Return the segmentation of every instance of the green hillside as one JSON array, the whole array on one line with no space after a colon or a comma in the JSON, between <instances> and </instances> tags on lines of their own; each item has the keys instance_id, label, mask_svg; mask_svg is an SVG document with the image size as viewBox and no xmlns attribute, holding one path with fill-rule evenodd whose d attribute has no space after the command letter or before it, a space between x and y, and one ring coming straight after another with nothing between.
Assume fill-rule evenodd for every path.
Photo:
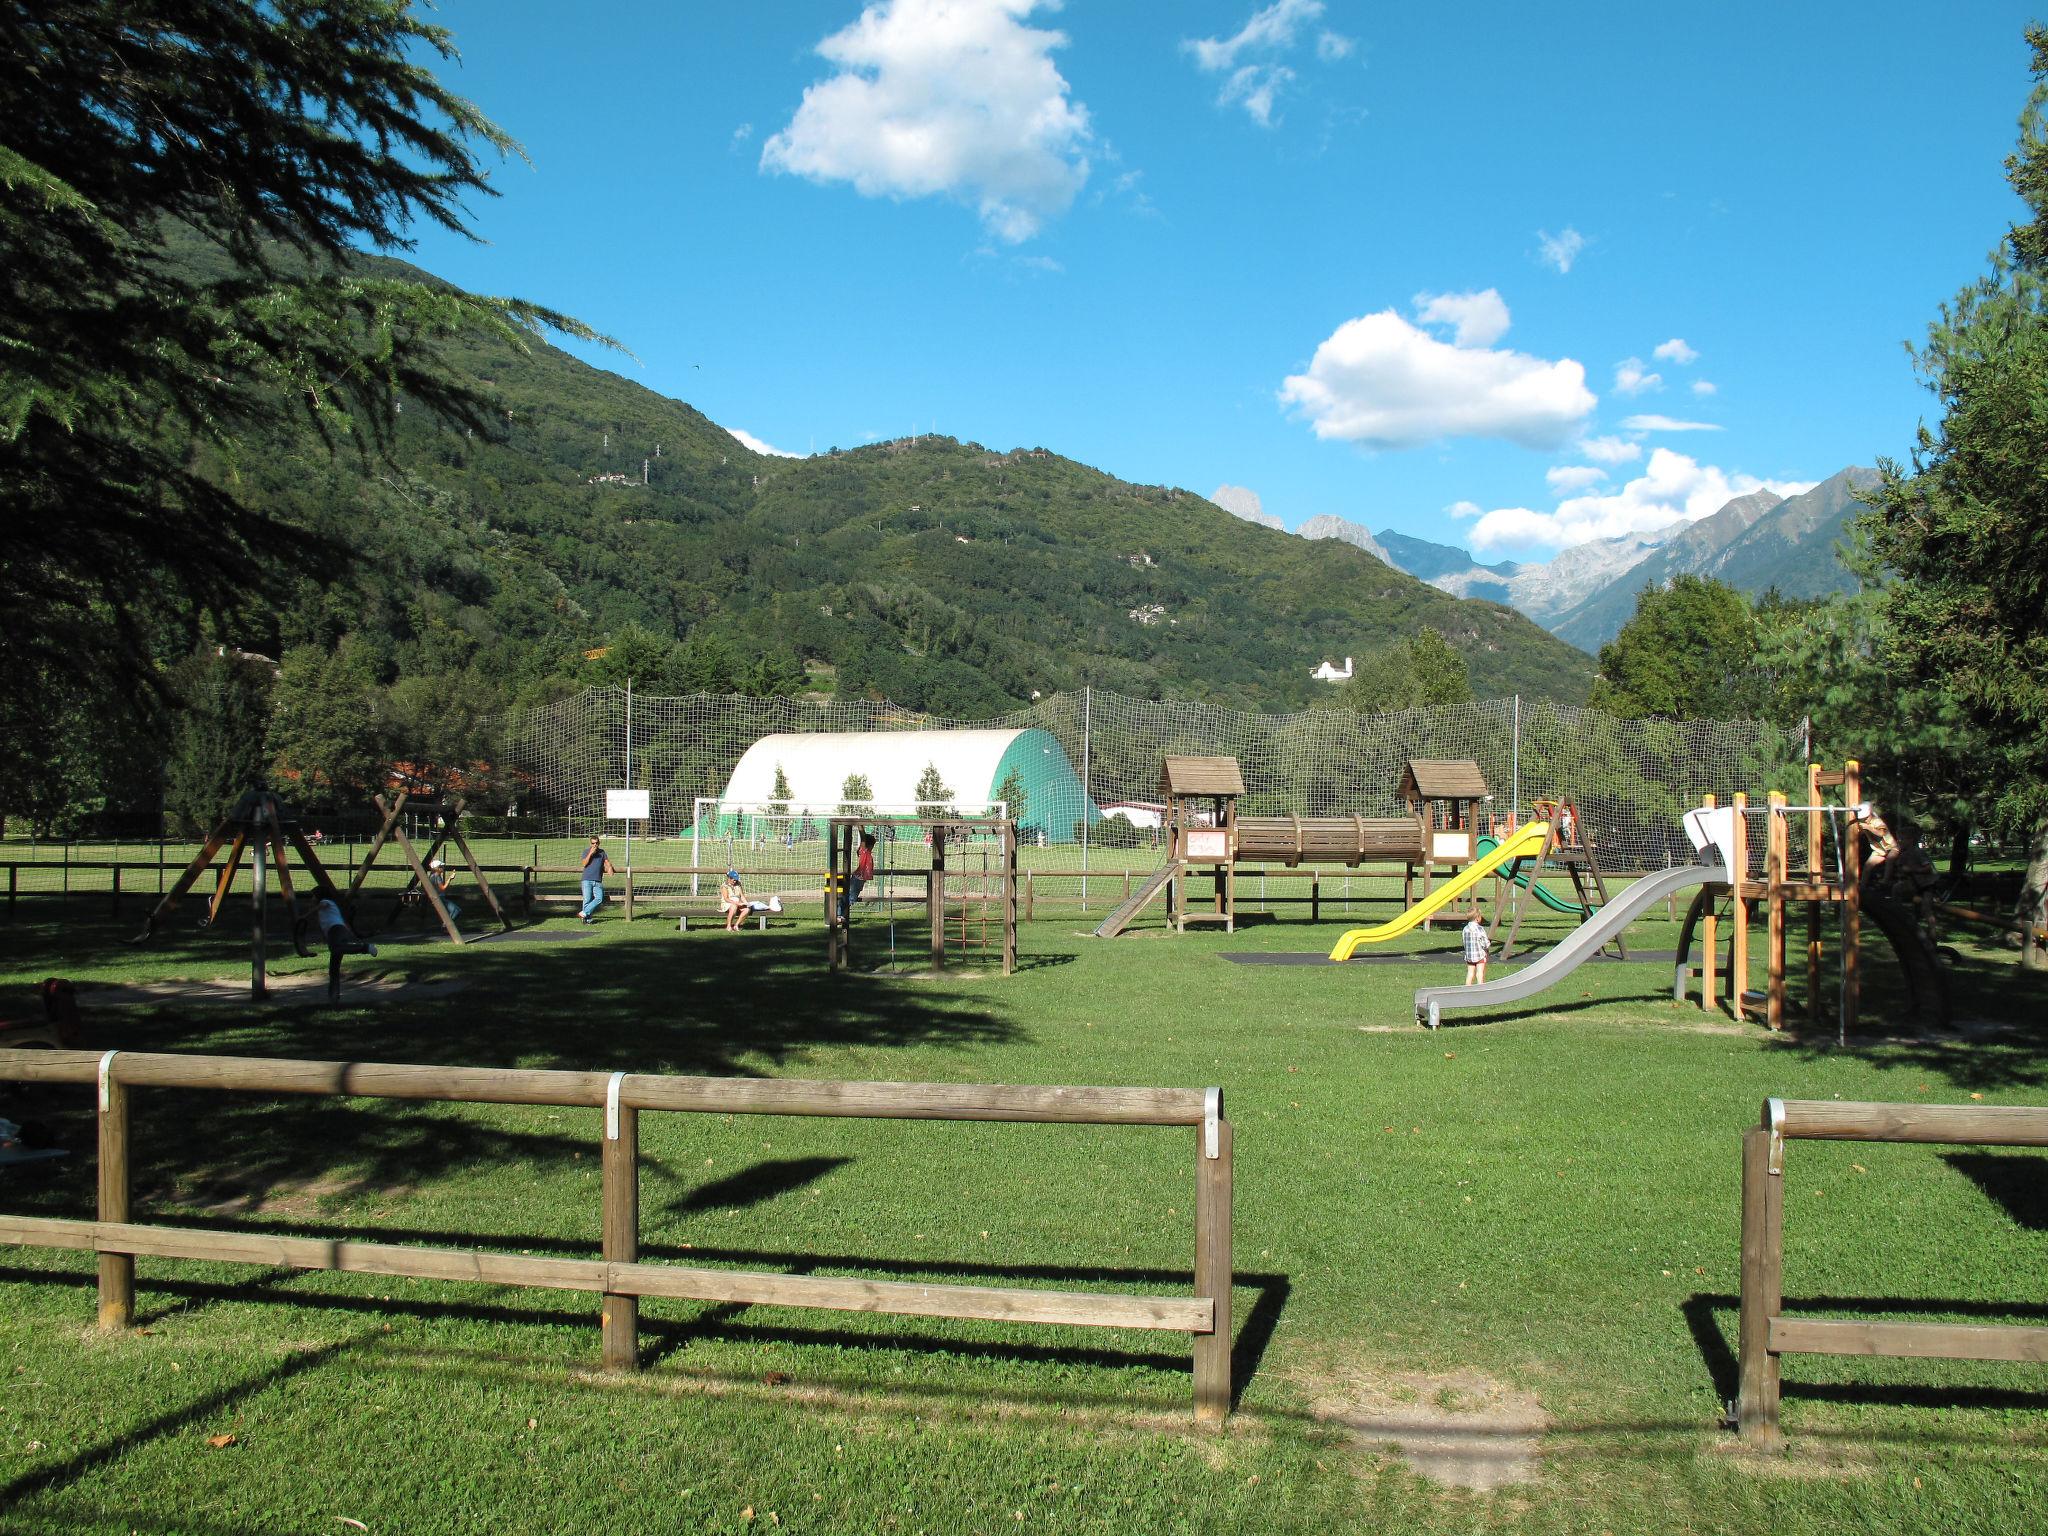
<instances>
[{"instance_id":1,"label":"green hillside","mask_svg":"<svg viewBox=\"0 0 2048 1536\"><path fill-rule=\"evenodd\" d=\"M730 684L762 657L787 681L799 660L840 689L970 718L1081 684L1276 710L1316 698L1312 667L1432 625L1466 656L1477 692L1584 699L1592 662L1508 609L1453 598L1366 555L1250 525L1186 491L1130 484L1037 447L1001 452L936 436L794 459L756 455L696 410L555 350L491 344L455 350L453 362L488 385L503 414L490 439L452 429L416 410L402 413L390 462L368 465L296 439L245 455L236 472L253 500L346 535L363 553L354 603L308 587L296 604L250 612L238 643L267 654L306 643L368 651L384 677L461 673L512 702L587 680L583 653L635 625L666 641L691 636L709 663L698 676L641 677L642 687Z\"/></svg>"}]
</instances>

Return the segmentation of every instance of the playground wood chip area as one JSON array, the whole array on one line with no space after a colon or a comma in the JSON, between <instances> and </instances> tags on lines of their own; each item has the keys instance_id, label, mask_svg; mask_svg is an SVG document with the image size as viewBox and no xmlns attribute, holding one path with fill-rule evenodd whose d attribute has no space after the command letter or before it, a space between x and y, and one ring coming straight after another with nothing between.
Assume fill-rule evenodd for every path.
<instances>
[{"instance_id":1,"label":"playground wood chip area","mask_svg":"<svg viewBox=\"0 0 2048 1536\"><path fill-rule=\"evenodd\" d=\"M1780 1031L1718 1010L1672 999L1676 924L1661 901L1628 932L1630 962L1589 963L1537 998L1416 1027L1413 993L1463 977L1456 923L1389 939L1386 964L1226 963L1328 952L1344 929L1400 910L1240 912L1236 928L1169 933L1161 902L1114 940L1085 936L1107 908L1045 910L1020 926L1016 975L985 953L932 972L922 923L900 914L896 970L873 911L855 914L852 969L831 973L816 903L756 929L555 915L501 943L415 943L345 962L342 1004L324 1006L325 962L272 945L267 1002L248 1000L248 927L174 924L132 947L133 917L27 897L0 930L0 1018L27 1017L44 976L76 982L86 1049L837 1081L1221 1089L1234 1140L1233 1414L1219 1427L1194 1422L1188 1334L644 1297L637 1372L602 1370L598 1295L453 1280L140 1257L134 1330L98 1333L92 1253L0 1245L0 1529L9 1532L1059 1532L1980 1533L2038 1530L2048 1501L2048 1379L2039 1363L1785 1355L1782 1455L1748 1450L1720 1422L1736 1387L1742 1137L1768 1098L1994 1106L2048 1104L2048 986L1992 944L1955 943L1952 1032L1912 1028L1888 949L1866 944L1859 1029L1836 1047L1831 970L1811 1021L1798 964ZM1187 1297L1201 1129L638 1112L640 1262L855 1280ZM128 1088L134 1220L259 1235L583 1261L599 1256L605 1109ZM2048 1323L2048 1152L1808 1141L1784 1173L1786 1309L1882 1322ZM90 1220L97 1206L93 1088L0 1085L0 1120L34 1124L68 1157L0 1164L0 1214ZM1537 906L1521 931L1533 958L1573 930L1573 917Z\"/></svg>"}]
</instances>

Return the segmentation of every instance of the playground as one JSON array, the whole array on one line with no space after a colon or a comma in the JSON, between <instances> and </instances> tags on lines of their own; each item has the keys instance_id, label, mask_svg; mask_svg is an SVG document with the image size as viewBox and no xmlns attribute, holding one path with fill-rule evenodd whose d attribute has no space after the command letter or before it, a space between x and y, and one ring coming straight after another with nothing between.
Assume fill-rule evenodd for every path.
<instances>
[{"instance_id":1,"label":"playground","mask_svg":"<svg viewBox=\"0 0 2048 1536\"><path fill-rule=\"evenodd\" d=\"M1325 951L1346 927L1399 909L1399 880L1363 913L1266 910L1240 879L1237 927L1170 932L1159 911L1113 942L1089 936L1119 884L1019 922L1016 975L988 963L928 970L921 916L898 912L915 964L891 968L873 903L855 913L856 968L832 972L818 908L732 935L711 924L520 915L502 943L406 943L351 962L342 1006L96 1005L95 986L248 977L247 897L225 933L167 920L148 946L128 946L137 914L28 897L0 931L0 994L23 1000L45 973L76 978L87 1050L892 1083L1221 1087L1236 1146L1229 1417L1220 1434L1191 1415L1186 1334L698 1300L641 1300L635 1372L602 1370L596 1297L518 1285L142 1257L130 1332L95 1336L92 1255L19 1245L0 1250L0 1341L18 1369L0 1416L0 1499L19 1530L163 1528L155 1510L234 1508L237 1528L501 1529L1724 1531L2012 1531L2048 1492L2044 1386L2037 1365L1787 1356L1781 1457L1753 1453L1720 1421L1738 1390L1741 1139L1767 1097L1981 1105L2040 1103L2048 1085L2043 988L1994 947L1957 946L1950 1032L1904 1022L1883 945L1868 946L1859 1029L1846 1047L1792 1006L1781 1032L1673 997L1671 961L1591 959L1540 997L1421 1030L1415 989L1459 977L1455 926L1387 939L1398 963L1268 967L1224 964L1223 953ZM641 1114L638 1260L787 1276L1169 1298L1189 1293L1200 1132L1139 1127ZM170 1091L132 1088L134 1219L247 1234L578 1260L598 1252L604 1109ZM1784 1192L1786 1304L1824 1317L2048 1322L2048 1231L2037 1152L1817 1142L1798 1146ZM91 1086L21 1090L68 1156L5 1171L9 1215L77 1218L94 1212ZM1671 955L1688 908L1658 900L1628 930L1631 955ZM1577 916L1534 905L1522 939L1547 949ZM275 947L272 983L325 967ZM417 985L360 995L358 973Z\"/></svg>"}]
</instances>

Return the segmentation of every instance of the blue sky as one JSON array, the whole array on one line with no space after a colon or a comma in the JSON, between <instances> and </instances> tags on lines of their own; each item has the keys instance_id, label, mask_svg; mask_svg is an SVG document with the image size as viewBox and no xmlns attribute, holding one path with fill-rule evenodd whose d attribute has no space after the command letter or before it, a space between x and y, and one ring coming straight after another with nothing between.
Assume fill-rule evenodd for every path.
<instances>
[{"instance_id":1,"label":"blue sky","mask_svg":"<svg viewBox=\"0 0 2048 1536\"><path fill-rule=\"evenodd\" d=\"M1707 511L1755 484L1795 487L1883 454L1904 457L1929 403L1901 348L1972 275L2019 207L2001 175L2028 84L2022 5L1837 4L1368 6L1344 0L1037 4L1021 0L784 0L757 5L441 0L463 58L450 80L521 140L533 163L508 162L473 213L483 246L423 232L416 260L464 286L551 303L620 338L635 356L593 359L782 451L807 452L933 429L1001 449L1042 445L1136 482L1251 488L1288 527L1323 512L1512 558Z\"/></svg>"}]
</instances>

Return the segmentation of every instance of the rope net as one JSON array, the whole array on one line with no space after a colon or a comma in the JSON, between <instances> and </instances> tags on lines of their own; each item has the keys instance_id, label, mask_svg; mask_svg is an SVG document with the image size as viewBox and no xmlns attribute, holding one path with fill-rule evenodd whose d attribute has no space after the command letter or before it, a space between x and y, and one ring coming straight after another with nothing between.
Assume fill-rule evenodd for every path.
<instances>
[{"instance_id":1,"label":"rope net","mask_svg":"<svg viewBox=\"0 0 2048 1536\"><path fill-rule=\"evenodd\" d=\"M876 701L632 695L629 762L627 693L619 689L588 691L506 722L503 762L511 796L502 832L523 837L568 838L601 831L615 843L626 828L604 818L604 790L618 786L648 789L652 814L632 834L664 845L635 862L667 866L697 864L817 872L823 868L822 816L839 809L808 802L784 819L765 815L699 822L700 800L719 801L748 748L767 734L1036 730L1049 734L1073 771L1010 781L1011 810L1031 863L1042 870L1145 868L1157 862L1160 760L1167 755L1229 755L1240 761L1246 786L1242 815L1400 815L1397 785L1410 757L1476 760L1494 797L1481 810L1502 824L1540 796L1573 798L1606 869L1642 872L1693 858L1680 816L1710 792L1722 799L1772 780L1800 758L1802 733L1754 721L1625 720L1584 707L1505 699L1368 716L1333 708L1270 716L1201 703L1145 700L1096 691L1053 695L996 720L955 721ZM846 751L844 801L851 809L869 797L856 747ZM955 804L1004 798L1003 786L959 783L943 786ZM884 830L886 854L917 830ZM906 852L879 862L896 869L917 861Z\"/></svg>"}]
</instances>

